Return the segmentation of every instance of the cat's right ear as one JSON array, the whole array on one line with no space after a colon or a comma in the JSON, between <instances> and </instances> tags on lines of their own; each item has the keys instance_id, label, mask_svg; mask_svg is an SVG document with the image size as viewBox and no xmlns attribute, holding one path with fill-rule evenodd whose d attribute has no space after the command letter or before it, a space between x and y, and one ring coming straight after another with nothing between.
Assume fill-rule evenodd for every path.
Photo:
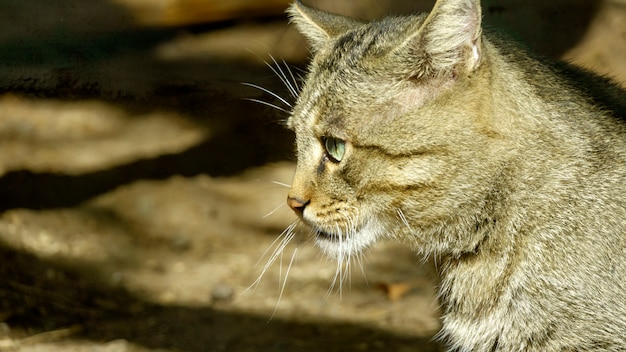
<instances>
[{"instance_id":1,"label":"cat's right ear","mask_svg":"<svg viewBox=\"0 0 626 352\"><path fill-rule=\"evenodd\" d=\"M447 76L451 74L466 74L476 69L482 61L481 39L482 33L480 0L437 0L433 9L420 28L405 40L399 50L413 63L414 77Z\"/></svg>"},{"instance_id":2,"label":"cat's right ear","mask_svg":"<svg viewBox=\"0 0 626 352\"><path fill-rule=\"evenodd\" d=\"M337 37L346 32L362 24L362 23L350 18L339 15L326 12L304 5L300 0L296 0L287 11L291 22L295 24L299 31L308 39L313 51L316 52L330 40Z\"/></svg>"}]
</instances>

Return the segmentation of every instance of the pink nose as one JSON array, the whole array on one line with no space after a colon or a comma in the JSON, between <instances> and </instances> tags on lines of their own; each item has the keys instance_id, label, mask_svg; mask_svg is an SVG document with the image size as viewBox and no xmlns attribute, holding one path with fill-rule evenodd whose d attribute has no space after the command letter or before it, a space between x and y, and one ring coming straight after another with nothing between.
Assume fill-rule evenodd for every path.
<instances>
[{"instance_id":1,"label":"pink nose","mask_svg":"<svg viewBox=\"0 0 626 352\"><path fill-rule=\"evenodd\" d=\"M287 203L291 209L292 208L297 215L301 216L305 208L309 203L310 201L308 200L304 201L294 197L288 197L287 202Z\"/></svg>"}]
</instances>

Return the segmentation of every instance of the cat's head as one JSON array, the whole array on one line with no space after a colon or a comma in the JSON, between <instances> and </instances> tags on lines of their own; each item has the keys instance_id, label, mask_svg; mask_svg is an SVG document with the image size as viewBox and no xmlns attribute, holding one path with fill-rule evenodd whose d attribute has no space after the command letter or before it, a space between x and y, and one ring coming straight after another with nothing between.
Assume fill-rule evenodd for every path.
<instances>
[{"instance_id":1,"label":"cat's head","mask_svg":"<svg viewBox=\"0 0 626 352\"><path fill-rule=\"evenodd\" d=\"M481 16L479 0L439 0L429 15L398 17L367 23L312 9L296 1L289 10L291 19L309 40L314 54L307 78L287 125L295 131L298 156L297 168L287 202L315 231L318 245L330 256L345 259L367 247L381 237L388 235L417 236L418 245L446 248L451 240L429 236L448 236L437 230L471 202L478 202L486 191L479 181L484 176L471 165L488 158L481 151L489 134L481 122L479 95L484 93L475 77L484 63L481 39Z\"/></svg>"}]
</instances>

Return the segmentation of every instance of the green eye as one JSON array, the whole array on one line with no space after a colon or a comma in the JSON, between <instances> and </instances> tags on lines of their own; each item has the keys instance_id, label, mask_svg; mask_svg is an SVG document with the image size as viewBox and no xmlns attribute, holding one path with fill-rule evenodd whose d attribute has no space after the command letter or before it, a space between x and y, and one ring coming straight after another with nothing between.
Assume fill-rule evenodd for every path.
<instances>
[{"instance_id":1,"label":"green eye","mask_svg":"<svg viewBox=\"0 0 626 352\"><path fill-rule=\"evenodd\" d=\"M323 140L327 154L328 154L332 161L336 162L340 162L343 158L345 153L345 141L332 137L324 137Z\"/></svg>"}]
</instances>

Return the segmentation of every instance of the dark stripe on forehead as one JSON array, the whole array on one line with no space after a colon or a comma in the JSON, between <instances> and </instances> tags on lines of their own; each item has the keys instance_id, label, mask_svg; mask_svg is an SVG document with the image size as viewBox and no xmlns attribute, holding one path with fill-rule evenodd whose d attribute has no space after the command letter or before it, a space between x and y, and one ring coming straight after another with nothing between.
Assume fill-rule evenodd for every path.
<instances>
[{"instance_id":1,"label":"dark stripe on forehead","mask_svg":"<svg viewBox=\"0 0 626 352\"><path fill-rule=\"evenodd\" d=\"M369 26L349 32L338 38L335 44L331 61L335 63L343 62L351 66L357 63L368 54L379 55L390 50L400 44L406 35L407 31L423 22L423 16L412 16L401 18L386 18L376 22L372 22Z\"/></svg>"},{"instance_id":2,"label":"dark stripe on forehead","mask_svg":"<svg viewBox=\"0 0 626 352\"><path fill-rule=\"evenodd\" d=\"M342 63L352 67L356 64L365 56L370 52L372 47L376 45L379 39L380 30L374 31L372 27L367 27L369 29L350 32L339 38L335 44L333 54L334 52L333 59L334 64L338 65Z\"/></svg>"}]
</instances>

